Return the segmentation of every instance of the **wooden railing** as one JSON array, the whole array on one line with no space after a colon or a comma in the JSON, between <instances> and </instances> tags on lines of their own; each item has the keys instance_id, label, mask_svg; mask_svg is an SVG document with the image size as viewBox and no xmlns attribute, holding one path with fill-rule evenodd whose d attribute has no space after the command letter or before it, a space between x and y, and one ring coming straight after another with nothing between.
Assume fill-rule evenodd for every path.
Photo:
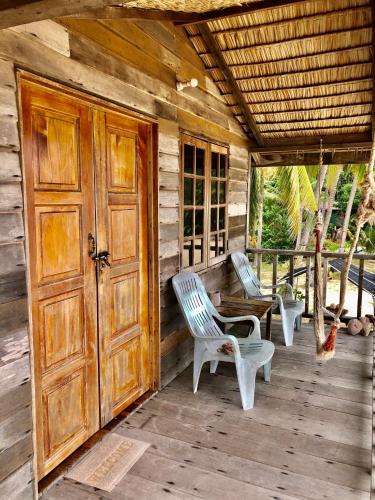
<instances>
[{"instance_id":1,"label":"wooden railing","mask_svg":"<svg viewBox=\"0 0 375 500\"><path fill-rule=\"evenodd\" d=\"M302 260L301 267L306 267L306 277L304 289L305 299L304 297L305 305L304 317L311 317L310 304L313 300L313 293L312 288L314 276L313 275L314 251L302 251L275 249L260 249L248 248L247 253L255 255L255 262L258 278L262 281L261 273L263 256L268 256L272 258L272 285L282 284L278 282L278 275L279 257L289 261L288 271L289 275L288 282L294 287L295 276L293 276L295 269L296 261ZM362 317L363 301L363 286L365 266L365 261L375 261L375 254L356 253L353 259L353 265L358 265L358 282L357 305L357 313L356 317ZM322 252L323 272L323 296L324 302L326 305L329 259L341 259L344 261L348 256L346 253ZM338 295L336 303L339 301L339 292ZM340 291L342 284L340 281ZM348 320L351 317L347 316ZM270 284L269 282L264 284Z\"/></svg>"}]
</instances>

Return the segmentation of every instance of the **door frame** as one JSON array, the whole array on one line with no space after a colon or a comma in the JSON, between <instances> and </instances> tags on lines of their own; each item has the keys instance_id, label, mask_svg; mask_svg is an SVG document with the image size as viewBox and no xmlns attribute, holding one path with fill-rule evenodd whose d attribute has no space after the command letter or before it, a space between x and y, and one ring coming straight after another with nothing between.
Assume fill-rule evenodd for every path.
<instances>
[{"instance_id":1,"label":"door frame","mask_svg":"<svg viewBox=\"0 0 375 500\"><path fill-rule=\"evenodd\" d=\"M23 128L21 108L21 80L41 85L45 88L62 92L72 98L86 103L90 103L98 109L108 109L122 113L134 118L148 126L147 170L148 198L148 258L149 294L149 343L151 370L151 385L150 392L154 393L160 389L160 283L159 260L159 196L158 161L158 120L108 100L104 97L99 97L88 92L77 90L65 82L58 82L52 79L43 77L23 69L16 68L17 86L17 101L19 112L19 134L21 146L20 151L22 175L22 179L25 179L25 165L23 151ZM33 343L33 326L31 304L30 255L29 250L28 219L27 198L25 182L22 182L22 195L24 203L23 213L25 236L26 271L27 289L29 332L33 422L36 422L35 393L35 384L34 375L35 371ZM35 425L33 425L33 432L34 470L36 471L36 459L37 451ZM145 394L139 399L144 400Z\"/></svg>"}]
</instances>

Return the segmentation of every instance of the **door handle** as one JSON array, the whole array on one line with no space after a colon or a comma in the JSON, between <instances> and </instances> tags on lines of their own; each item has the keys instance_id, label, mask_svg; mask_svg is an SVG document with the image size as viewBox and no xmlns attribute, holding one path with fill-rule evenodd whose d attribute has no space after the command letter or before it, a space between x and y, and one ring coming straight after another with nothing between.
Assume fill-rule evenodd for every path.
<instances>
[{"instance_id":1,"label":"door handle","mask_svg":"<svg viewBox=\"0 0 375 500\"><path fill-rule=\"evenodd\" d=\"M110 267L111 265L108 259L110 255L111 254L107 251L102 251L104 252L100 252L97 257L100 263L101 270L102 269L106 266Z\"/></svg>"},{"instance_id":2,"label":"door handle","mask_svg":"<svg viewBox=\"0 0 375 500\"><path fill-rule=\"evenodd\" d=\"M96 255L96 242L94 237L91 232L88 235L89 249L88 253L89 257L93 260L97 260L95 259Z\"/></svg>"}]
</instances>

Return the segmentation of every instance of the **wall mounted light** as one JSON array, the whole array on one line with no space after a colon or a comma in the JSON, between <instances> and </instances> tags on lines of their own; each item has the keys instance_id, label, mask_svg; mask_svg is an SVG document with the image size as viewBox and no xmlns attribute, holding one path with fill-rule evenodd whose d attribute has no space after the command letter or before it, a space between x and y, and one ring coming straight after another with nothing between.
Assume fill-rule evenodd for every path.
<instances>
[{"instance_id":1,"label":"wall mounted light","mask_svg":"<svg viewBox=\"0 0 375 500\"><path fill-rule=\"evenodd\" d=\"M192 78L191 80L187 81L180 82L180 81L177 82L176 87L177 91L182 91L184 88L189 87L193 87L193 88L197 87L199 82L198 81L196 78Z\"/></svg>"}]
</instances>

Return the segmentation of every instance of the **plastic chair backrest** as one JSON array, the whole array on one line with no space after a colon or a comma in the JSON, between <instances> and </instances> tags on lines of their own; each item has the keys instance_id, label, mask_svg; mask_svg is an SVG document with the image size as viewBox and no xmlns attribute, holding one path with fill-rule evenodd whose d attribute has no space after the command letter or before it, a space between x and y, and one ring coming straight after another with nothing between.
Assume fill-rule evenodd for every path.
<instances>
[{"instance_id":1,"label":"plastic chair backrest","mask_svg":"<svg viewBox=\"0 0 375 500\"><path fill-rule=\"evenodd\" d=\"M174 290L185 319L188 325L190 332L193 336L206 337L218 336L223 334L214 318L217 313L209 298L202 282L196 273L188 272L182 272L172 277L172 282Z\"/></svg>"},{"instance_id":2,"label":"plastic chair backrest","mask_svg":"<svg viewBox=\"0 0 375 500\"><path fill-rule=\"evenodd\" d=\"M231 259L235 269L237 275L245 291L248 296L262 296L261 288L261 284L253 270L251 265L246 255L240 252L235 252L231 254Z\"/></svg>"}]
</instances>

